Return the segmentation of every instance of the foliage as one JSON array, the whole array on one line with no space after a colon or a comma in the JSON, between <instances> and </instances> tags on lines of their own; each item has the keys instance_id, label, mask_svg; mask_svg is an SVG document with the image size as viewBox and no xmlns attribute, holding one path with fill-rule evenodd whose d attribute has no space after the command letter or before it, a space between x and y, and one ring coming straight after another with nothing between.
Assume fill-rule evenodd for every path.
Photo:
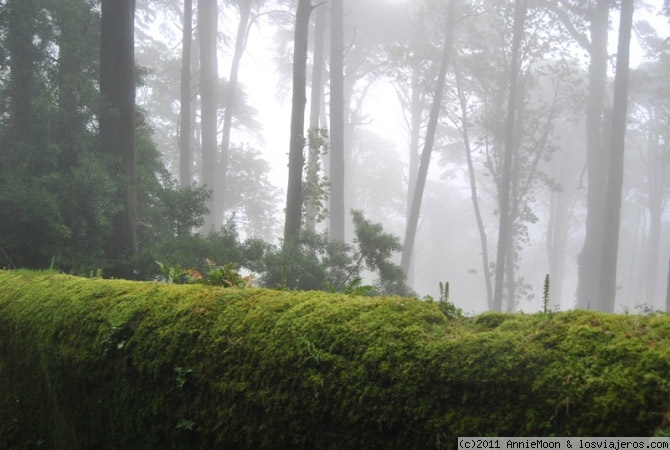
<instances>
[{"instance_id":1,"label":"foliage","mask_svg":"<svg viewBox=\"0 0 670 450\"><path fill-rule=\"evenodd\" d=\"M327 232L315 233L308 230L302 230L300 244L284 246L270 251L266 256L261 278L264 286L306 290L323 290L349 292L356 291L360 293L409 296L414 294L404 283L405 279L399 267L390 260L394 252L399 251L401 247L398 238L385 232L381 224L368 221L360 211L352 211L354 226L354 245L331 240ZM356 279L362 279L362 272L367 269L377 274L378 279L373 289L357 285Z\"/></svg>"},{"instance_id":2,"label":"foliage","mask_svg":"<svg viewBox=\"0 0 670 450\"><path fill-rule=\"evenodd\" d=\"M291 292L77 278L52 273L0 272L0 377L0 447L15 448L42 446L55 449L112 448L138 449L151 448L182 449L240 448L349 449L453 448L460 435L539 436L553 434L564 436L594 435L643 436L668 433L664 418L670 401L670 316L611 315L586 311L533 315L490 313L474 318L447 320L435 305L413 299L352 297L314 292Z\"/></svg>"}]
</instances>

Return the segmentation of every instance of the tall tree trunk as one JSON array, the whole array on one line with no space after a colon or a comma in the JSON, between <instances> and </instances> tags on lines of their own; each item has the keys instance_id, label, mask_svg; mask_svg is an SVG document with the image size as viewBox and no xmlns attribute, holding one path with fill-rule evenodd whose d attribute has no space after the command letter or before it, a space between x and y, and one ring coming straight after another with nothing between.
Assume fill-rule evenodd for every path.
<instances>
[{"instance_id":1,"label":"tall tree trunk","mask_svg":"<svg viewBox=\"0 0 670 450\"><path fill-rule=\"evenodd\" d=\"M663 210L665 193L665 187L664 178L667 172L664 164L659 164L660 155L662 150L660 144L664 138L654 131L663 127L658 118L656 111L652 110L650 114L650 129L648 138L647 175L648 193L647 208L649 212L649 242L647 248L646 274L645 279L646 288L644 294L647 302L651 307L656 302L657 286L657 280L659 272L659 260Z\"/></svg>"},{"instance_id":2,"label":"tall tree trunk","mask_svg":"<svg viewBox=\"0 0 670 450\"><path fill-rule=\"evenodd\" d=\"M7 153L8 163L18 163L17 158L22 157L20 143L33 136L34 111L33 104L35 93L38 51L34 43L34 36L36 32L36 26L37 4L35 0L8 0L6 5L7 17L7 27L6 48L8 52L10 73L6 94L8 99L9 119L7 130L7 139L0 150Z\"/></svg>"},{"instance_id":3,"label":"tall tree trunk","mask_svg":"<svg viewBox=\"0 0 670 450\"><path fill-rule=\"evenodd\" d=\"M246 0L239 4L240 15L235 44L235 48L231 64L227 89L226 102L223 120L223 126L221 148L221 159L219 167L218 178L219 200L215 207L219 216L223 216L227 194L227 175L230 147L230 137L233 117L237 106L238 76L240 62L245 50L248 37L252 0Z\"/></svg>"},{"instance_id":4,"label":"tall tree trunk","mask_svg":"<svg viewBox=\"0 0 670 450\"><path fill-rule=\"evenodd\" d=\"M106 247L107 256L112 265L107 275L119 277L132 277L132 270L127 261L134 254L136 243L137 211L136 173L135 120L135 93L134 28L135 0L102 0L101 9L100 85L100 92L102 103L99 128L102 152L116 161L112 170L120 181L123 209L115 221L113 234Z\"/></svg>"},{"instance_id":5,"label":"tall tree trunk","mask_svg":"<svg viewBox=\"0 0 670 450\"><path fill-rule=\"evenodd\" d=\"M666 285L666 307L665 311L670 313L670 260L669 258L668 269L668 273Z\"/></svg>"},{"instance_id":6,"label":"tall tree trunk","mask_svg":"<svg viewBox=\"0 0 670 450\"><path fill-rule=\"evenodd\" d=\"M302 176L304 161L304 148L305 144L304 127L306 100L306 73L309 25L312 8L311 0L299 0L296 12L296 17L294 37L293 74L293 88L291 122L288 174L287 201L285 216L284 237L284 248L299 243L302 221Z\"/></svg>"},{"instance_id":7,"label":"tall tree trunk","mask_svg":"<svg viewBox=\"0 0 670 450\"><path fill-rule=\"evenodd\" d=\"M512 262L506 254L509 237L512 231L510 200L510 193L513 153L515 146L515 119L520 46L523 33L526 13L526 0L516 0L514 9L513 40L510 74L510 87L506 122L505 151L499 199L500 221L497 250L496 271L493 305L495 311L502 311L503 285L506 262Z\"/></svg>"},{"instance_id":8,"label":"tall tree trunk","mask_svg":"<svg viewBox=\"0 0 670 450\"><path fill-rule=\"evenodd\" d=\"M421 156L414 194L411 204L401 257L401 270L407 276L413 251L420 209L433 147L442 103L442 99L445 86L447 70L450 62L450 57L453 44L453 39L455 24L455 0L449 0L447 7L447 21L441 62L428 124L427 126L425 143Z\"/></svg>"},{"instance_id":9,"label":"tall tree trunk","mask_svg":"<svg viewBox=\"0 0 670 450\"><path fill-rule=\"evenodd\" d=\"M472 152L469 135L469 122L467 112L467 104L465 95L462 84L462 79L460 71L454 63L454 69L456 76L457 90L461 111L461 125L466 159L468 167L468 171L471 191L471 197L480 239L484 280L487 294L487 304L489 309L493 309L493 289L490 274L487 237L479 203L475 171L472 156Z\"/></svg>"},{"instance_id":10,"label":"tall tree trunk","mask_svg":"<svg viewBox=\"0 0 670 450\"><path fill-rule=\"evenodd\" d=\"M309 149L307 165L307 183L313 187L318 181L320 162L321 137L320 130L320 120L324 86L324 79L323 75L325 60L324 56L326 19L326 10L323 6L316 10L314 29L315 37L314 37L313 60L310 106L309 131ZM315 232L318 210L314 192L306 192L309 197L305 199L306 206L305 211L305 229Z\"/></svg>"},{"instance_id":11,"label":"tall tree trunk","mask_svg":"<svg viewBox=\"0 0 670 450\"><path fill-rule=\"evenodd\" d=\"M586 309L597 302L602 252L602 231L604 224L604 209L607 178L607 154L605 140L604 104L607 75L608 18L611 0L597 0L590 26L591 42L588 50L590 55L589 76L589 87L586 114L587 172L588 178L587 213L584 244L578 260L579 267L577 293L577 308Z\"/></svg>"},{"instance_id":12,"label":"tall tree trunk","mask_svg":"<svg viewBox=\"0 0 670 450\"><path fill-rule=\"evenodd\" d=\"M201 174L201 183L208 187L213 193L212 197L208 203L209 212L205 218L204 230L208 232L216 229L222 224L223 218L217 215L218 208L217 204L220 200L217 195L217 171L218 163L217 140L217 88L218 80L217 67L218 63L217 52L217 32L218 12L216 0L198 0L198 21L200 56L201 123L202 137L201 153L202 157Z\"/></svg>"},{"instance_id":13,"label":"tall tree trunk","mask_svg":"<svg viewBox=\"0 0 670 450\"><path fill-rule=\"evenodd\" d=\"M345 238L345 167L344 144L344 76L343 67L344 63L343 32L343 0L331 0L331 42L330 65L330 181L331 185L330 204L330 239L343 242Z\"/></svg>"},{"instance_id":14,"label":"tall tree trunk","mask_svg":"<svg viewBox=\"0 0 670 450\"><path fill-rule=\"evenodd\" d=\"M420 155L420 144L424 94L420 81L419 67L415 66L412 69L412 89L410 99L410 133L409 152L408 187L406 206L406 228L409 222L412 200L414 197L418 172ZM410 255L409 266L406 275L406 282L408 286L412 286L414 282L414 254Z\"/></svg>"},{"instance_id":15,"label":"tall tree trunk","mask_svg":"<svg viewBox=\"0 0 670 450\"><path fill-rule=\"evenodd\" d=\"M180 131L179 135L180 153L180 167L179 165L180 185L183 188L189 188L192 184L192 151L191 144L192 140L191 123L191 88L192 84L191 75L192 22L192 0L184 0L182 47L181 77L180 98Z\"/></svg>"},{"instance_id":16,"label":"tall tree trunk","mask_svg":"<svg viewBox=\"0 0 670 450\"><path fill-rule=\"evenodd\" d=\"M616 277L618 253L621 204L622 194L625 140L628 96L629 53L633 12L634 10L633 0L622 0L618 44L613 106L612 117L612 131L610 143L610 152L607 188L607 198L605 208L605 221L603 233L602 261L601 268L598 305L600 310L607 312L614 312L616 292Z\"/></svg>"}]
</instances>

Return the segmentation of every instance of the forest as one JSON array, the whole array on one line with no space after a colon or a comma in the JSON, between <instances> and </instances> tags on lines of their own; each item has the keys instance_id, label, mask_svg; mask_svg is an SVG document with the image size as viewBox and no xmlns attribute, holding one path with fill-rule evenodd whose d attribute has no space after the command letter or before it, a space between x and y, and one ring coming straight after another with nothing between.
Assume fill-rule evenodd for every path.
<instances>
[{"instance_id":1,"label":"forest","mask_svg":"<svg viewBox=\"0 0 670 450\"><path fill-rule=\"evenodd\" d=\"M0 0L0 268L56 269L68 274L185 283L223 275L225 282L252 284L275 289L315 290L447 300L463 312L586 309L610 312L670 310L670 0Z\"/></svg>"}]
</instances>

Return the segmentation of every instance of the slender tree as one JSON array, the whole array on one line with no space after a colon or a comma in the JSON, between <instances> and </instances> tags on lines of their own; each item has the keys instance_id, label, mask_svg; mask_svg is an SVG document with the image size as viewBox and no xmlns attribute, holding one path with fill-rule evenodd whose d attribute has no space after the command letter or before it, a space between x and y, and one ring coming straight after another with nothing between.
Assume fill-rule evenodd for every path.
<instances>
[{"instance_id":1,"label":"slender tree","mask_svg":"<svg viewBox=\"0 0 670 450\"><path fill-rule=\"evenodd\" d=\"M598 281L602 262L602 229L605 222L604 215L607 169L607 155L605 141L604 103L607 74L608 17L611 0L598 0L591 21L591 35L589 75L589 90L586 113L587 145L587 169L588 181L586 231L583 249L579 257L579 265L577 297L577 307L586 308L591 304L597 302L599 285Z\"/></svg>"},{"instance_id":2,"label":"slender tree","mask_svg":"<svg viewBox=\"0 0 670 450\"><path fill-rule=\"evenodd\" d=\"M442 50L442 55L429 121L426 132L426 137L421 157L415 186L408 219L401 258L401 268L404 274L408 274L418 223L418 219L434 142L442 103L442 99L446 81L446 76L453 44L453 39L455 24L455 0L450 0L447 6L447 21L445 31L445 38Z\"/></svg>"},{"instance_id":3,"label":"slender tree","mask_svg":"<svg viewBox=\"0 0 670 450\"><path fill-rule=\"evenodd\" d=\"M122 211L116 218L112 235L106 246L107 255L113 267L107 273L112 276L132 277L132 272L126 261L135 253L136 239L137 216L135 122L135 74L134 51L134 22L135 0L102 0L101 9L100 84L100 92L102 104L99 129L102 153L108 156L113 166L112 171L120 182Z\"/></svg>"},{"instance_id":4,"label":"slender tree","mask_svg":"<svg viewBox=\"0 0 670 450\"><path fill-rule=\"evenodd\" d=\"M201 169L201 183L214 192L212 198L208 204L209 212L205 220L204 227L205 231L212 231L222 224L223 216L217 217L216 212L220 210L216 205L220 200L217 195L217 169L218 165L217 132L217 88L218 82L217 34L218 10L216 0L198 0L198 24L200 55L200 82L202 142L201 147L202 160Z\"/></svg>"},{"instance_id":5,"label":"slender tree","mask_svg":"<svg viewBox=\"0 0 670 450\"><path fill-rule=\"evenodd\" d=\"M182 30L182 50L181 73L180 104L180 164L179 168L180 184L182 188L187 188L191 187L192 181L192 151L191 144L192 140L191 121L191 85L192 87L191 72L192 24L192 0L184 0L184 6Z\"/></svg>"},{"instance_id":6,"label":"slender tree","mask_svg":"<svg viewBox=\"0 0 670 450\"><path fill-rule=\"evenodd\" d=\"M493 309L493 290L490 273L487 237L479 203L478 191L477 186L475 170L472 155L472 151L469 132L469 122L467 108L467 101L463 86L463 82L461 73L455 61L454 66L454 70L456 77L456 86L461 112L460 122L465 154L468 168L468 172L470 183L471 197L479 234L482 254L483 272L487 295L487 302L489 309Z\"/></svg>"},{"instance_id":7,"label":"slender tree","mask_svg":"<svg viewBox=\"0 0 670 450\"><path fill-rule=\"evenodd\" d=\"M628 96L629 53L632 23L634 8L633 0L622 0L621 7L613 104L609 165L603 236L602 259L598 303L598 309L608 312L613 312L615 303L616 291L616 277L619 241L620 217L622 196L625 142Z\"/></svg>"},{"instance_id":8,"label":"slender tree","mask_svg":"<svg viewBox=\"0 0 670 450\"><path fill-rule=\"evenodd\" d=\"M343 242L345 238L345 164L344 133L345 129L344 118L344 85L343 0L331 0L331 7L330 86L330 180L331 184L330 203L330 235L331 239Z\"/></svg>"},{"instance_id":9,"label":"slender tree","mask_svg":"<svg viewBox=\"0 0 670 450\"><path fill-rule=\"evenodd\" d=\"M311 12L313 8L310 0L299 0L295 16L293 67L293 87L289 153L287 197L284 232L284 246L294 245L299 241L302 222L302 175L304 163L304 148L305 144L304 127L306 100L306 74L308 43L308 35Z\"/></svg>"},{"instance_id":10,"label":"slender tree","mask_svg":"<svg viewBox=\"0 0 670 450\"><path fill-rule=\"evenodd\" d=\"M526 0L516 0L514 10L513 37L509 84L509 91L505 132L505 150L501 181L500 196L499 200L500 212L499 232L498 239L493 307L494 311L502 311L503 283L505 272L505 266L511 259L507 253L512 224L510 213L510 192L513 157L515 142L515 118L521 41L523 36L526 11ZM515 301L511 297L510 302Z\"/></svg>"},{"instance_id":11,"label":"slender tree","mask_svg":"<svg viewBox=\"0 0 670 450\"><path fill-rule=\"evenodd\" d=\"M326 22L326 8L322 7L316 10L314 25L314 40L311 91L310 95L309 142L306 181L308 185L305 194L309 197L305 199L305 229L314 232L317 220L319 199L314 191L318 184L322 144L321 142L320 121L324 87L324 75L325 57L324 53Z\"/></svg>"},{"instance_id":12,"label":"slender tree","mask_svg":"<svg viewBox=\"0 0 670 450\"><path fill-rule=\"evenodd\" d=\"M226 89L227 92L225 97L226 101L223 119L223 126L221 144L221 160L219 165L218 178L219 201L215 206L217 212L217 216L223 216L223 208L226 203L227 187L227 173L229 161L230 145L230 140L233 118L237 106L238 76L240 63L245 50L250 26L251 8L254 0L241 0L238 5L240 17L235 42L235 46L229 74L229 78Z\"/></svg>"}]
</instances>

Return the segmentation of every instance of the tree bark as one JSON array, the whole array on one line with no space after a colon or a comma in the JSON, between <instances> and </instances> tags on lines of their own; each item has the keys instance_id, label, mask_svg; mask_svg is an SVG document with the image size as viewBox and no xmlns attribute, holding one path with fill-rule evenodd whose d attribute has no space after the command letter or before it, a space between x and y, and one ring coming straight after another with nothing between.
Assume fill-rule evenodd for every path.
<instances>
[{"instance_id":1,"label":"tree bark","mask_svg":"<svg viewBox=\"0 0 670 450\"><path fill-rule=\"evenodd\" d=\"M616 278L623 179L625 141L628 95L629 53L633 13L634 9L633 0L622 0L618 44L613 106L607 191L607 198L605 208L605 220L603 232L602 261L599 286L598 309L607 312L614 312L616 292Z\"/></svg>"},{"instance_id":2,"label":"tree bark","mask_svg":"<svg viewBox=\"0 0 670 450\"><path fill-rule=\"evenodd\" d=\"M344 144L344 67L343 28L343 0L331 0L331 41L330 64L330 181L331 185L330 202L330 239L344 242L345 238L345 167Z\"/></svg>"},{"instance_id":3,"label":"tree bark","mask_svg":"<svg viewBox=\"0 0 670 450\"><path fill-rule=\"evenodd\" d=\"M284 233L284 248L299 243L302 221L302 176L304 161L304 148L305 144L304 131L304 126L306 99L306 72L309 24L312 7L310 0L299 0L296 12L296 19L294 35L293 86L289 157L289 167Z\"/></svg>"},{"instance_id":4,"label":"tree bark","mask_svg":"<svg viewBox=\"0 0 670 450\"><path fill-rule=\"evenodd\" d=\"M200 81L202 142L201 147L202 162L201 169L201 183L208 187L213 193L212 197L208 203L209 212L205 218L204 225L204 230L208 232L213 231L222 224L223 218L217 216L217 204L220 200L217 195L217 171L218 163L217 140L217 88L218 80L217 67L218 63L217 52L217 28L218 16L216 0L198 0L198 21L200 56Z\"/></svg>"},{"instance_id":5,"label":"tree bark","mask_svg":"<svg viewBox=\"0 0 670 450\"><path fill-rule=\"evenodd\" d=\"M180 152L180 186L183 188L190 188L192 184L192 156L191 139L192 135L191 128L191 66L192 30L192 0L184 0L182 47L181 76L180 103L180 132L179 136Z\"/></svg>"},{"instance_id":6,"label":"tree bark","mask_svg":"<svg viewBox=\"0 0 670 450\"><path fill-rule=\"evenodd\" d=\"M597 0L590 25L591 45L587 49L590 55L589 76L589 86L586 113L587 173L588 184L587 201L587 213L584 244L578 260L579 267L577 293L577 308L586 309L597 302L602 252L602 231L604 224L604 210L607 170L607 155L605 141L605 125L603 113L607 75L608 18L611 0Z\"/></svg>"},{"instance_id":7,"label":"tree bark","mask_svg":"<svg viewBox=\"0 0 670 450\"><path fill-rule=\"evenodd\" d=\"M408 221L405 234L403 250L401 256L401 268L406 277L407 276L413 251L420 209L433 147L442 103L442 99L446 81L446 76L451 54L455 24L455 0L449 0L447 7L447 21L441 62L428 124L426 134L426 138L420 161L413 198L411 203Z\"/></svg>"},{"instance_id":8,"label":"tree bark","mask_svg":"<svg viewBox=\"0 0 670 450\"><path fill-rule=\"evenodd\" d=\"M497 250L495 285L494 291L493 306L494 311L502 311L503 283L505 275L506 253L509 236L512 231L510 208L510 192L513 155L515 144L515 119L520 46L523 33L526 13L526 0L516 0L514 9L513 40L510 74L510 85L506 124L505 145L505 151L501 182L499 203L500 207L500 220Z\"/></svg>"},{"instance_id":9,"label":"tree bark","mask_svg":"<svg viewBox=\"0 0 670 450\"><path fill-rule=\"evenodd\" d=\"M227 173L229 160L230 144L230 137L233 117L235 113L238 87L238 75L240 63L245 50L248 36L251 10L252 0L246 0L239 4L240 15L235 44L235 48L231 64L229 78L227 88L226 102L223 120L223 126L221 148L221 159L219 167L218 178L219 200L216 206L217 210L217 215L223 216L227 194Z\"/></svg>"},{"instance_id":10,"label":"tree bark","mask_svg":"<svg viewBox=\"0 0 670 450\"><path fill-rule=\"evenodd\" d=\"M100 92L102 103L99 128L102 153L108 155L113 162L112 172L120 182L123 210L115 220L113 233L106 246L106 253L113 267L106 272L109 276L124 277L132 277L132 270L128 264L128 259L135 253L137 218L135 120L135 97L134 26L135 0L102 0L101 9L100 85Z\"/></svg>"}]
</instances>

